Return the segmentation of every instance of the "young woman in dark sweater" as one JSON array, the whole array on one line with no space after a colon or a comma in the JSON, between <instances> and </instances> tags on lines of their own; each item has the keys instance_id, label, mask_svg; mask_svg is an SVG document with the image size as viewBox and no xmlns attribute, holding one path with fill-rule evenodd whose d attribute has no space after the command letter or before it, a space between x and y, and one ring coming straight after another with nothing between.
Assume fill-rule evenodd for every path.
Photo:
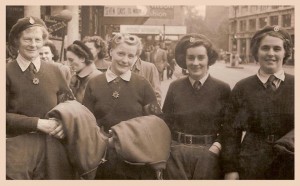
<instances>
[{"instance_id":1,"label":"young woman in dark sweater","mask_svg":"<svg viewBox=\"0 0 300 186\"><path fill-rule=\"evenodd\" d=\"M104 132L108 134L111 127L123 121L141 116L146 115L145 109L149 104L153 105L156 109L160 109L153 89L148 81L141 76L131 72L130 69L142 49L141 41L138 37L127 34L116 34L111 40L109 44L109 51L112 61L110 68L104 73L90 80L86 89L83 104L95 115L98 124ZM98 173L96 179L155 179L156 176L154 171L150 167L142 166L137 166L126 163L118 156L113 148L108 148L107 156L108 161L98 167Z\"/></svg>"},{"instance_id":2,"label":"young woman in dark sweater","mask_svg":"<svg viewBox=\"0 0 300 186\"><path fill-rule=\"evenodd\" d=\"M221 173L219 163L219 156L222 146L219 135L223 122L225 106L229 97L230 91L229 85L210 76L208 67L214 64L218 56L211 43L205 36L197 34L189 34L182 37L176 46L175 53L175 57L176 61L181 68L188 70L189 76L176 80L170 84L163 107L164 118L170 129L173 137L170 157L167 163L166 174L166 179L221 179Z\"/></svg>"},{"instance_id":3,"label":"young woman in dark sweater","mask_svg":"<svg viewBox=\"0 0 300 186\"><path fill-rule=\"evenodd\" d=\"M292 41L290 36L287 31L278 26L268 26L258 31L252 37L250 46L252 54L257 62L261 65L257 74L244 79L237 83L233 89L231 97L227 120L224 126L224 136L223 166L226 174L224 179L293 179L294 173L293 157L286 159L282 159L274 168L274 164L279 158L273 149L274 142L290 131L294 129L294 76L287 74L283 71L282 65L288 60L292 53ZM286 169L280 173L280 166L286 164Z\"/></svg>"}]
</instances>

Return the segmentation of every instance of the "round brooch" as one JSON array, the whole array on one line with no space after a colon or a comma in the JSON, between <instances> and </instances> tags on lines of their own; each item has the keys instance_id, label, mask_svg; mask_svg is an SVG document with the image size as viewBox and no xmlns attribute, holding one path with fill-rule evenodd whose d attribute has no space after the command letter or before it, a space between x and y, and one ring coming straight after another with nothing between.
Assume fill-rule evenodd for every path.
<instances>
[{"instance_id":1,"label":"round brooch","mask_svg":"<svg viewBox=\"0 0 300 186\"><path fill-rule=\"evenodd\" d=\"M274 29L275 32L277 32L281 29L280 28L279 26L275 26Z\"/></svg>"},{"instance_id":2,"label":"round brooch","mask_svg":"<svg viewBox=\"0 0 300 186\"><path fill-rule=\"evenodd\" d=\"M32 82L34 82L32 83L36 85L39 84L39 79L38 78L34 78Z\"/></svg>"}]
</instances>

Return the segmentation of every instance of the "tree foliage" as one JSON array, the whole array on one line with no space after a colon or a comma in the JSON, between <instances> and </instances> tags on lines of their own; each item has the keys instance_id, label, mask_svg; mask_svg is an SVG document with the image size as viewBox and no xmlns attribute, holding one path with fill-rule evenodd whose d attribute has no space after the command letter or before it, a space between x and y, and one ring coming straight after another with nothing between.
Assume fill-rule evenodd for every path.
<instances>
[{"instance_id":1,"label":"tree foliage","mask_svg":"<svg viewBox=\"0 0 300 186\"><path fill-rule=\"evenodd\" d=\"M219 25L216 30L215 29L211 27L206 23L204 19L199 13L195 7L191 6L186 6L185 9L185 24L187 28L187 33L195 33L202 34L208 37L214 44L218 49L228 50L228 27L229 23L228 19L224 19Z\"/></svg>"}]
</instances>

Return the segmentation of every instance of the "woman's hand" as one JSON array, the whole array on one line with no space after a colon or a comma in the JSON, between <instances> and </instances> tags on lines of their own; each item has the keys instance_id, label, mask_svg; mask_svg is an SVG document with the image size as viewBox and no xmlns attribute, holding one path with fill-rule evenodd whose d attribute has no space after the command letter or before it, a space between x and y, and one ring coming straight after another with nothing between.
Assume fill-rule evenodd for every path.
<instances>
[{"instance_id":1,"label":"woman's hand","mask_svg":"<svg viewBox=\"0 0 300 186\"><path fill-rule=\"evenodd\" d=\"M221 148L221 144L218 142L214 142L213 145L209 148L209 152L210 151L218 155L220 154Z\"/></svg>"},{"instance_id":2,"label":"woman's hand","mask_svg":"<svg viewBox=\"0 0 300 186\"><path fill-rule=\"evenodd\" d=\"M230 173L226 173L224 177L225 180L239 180L239 176L238 172L228 172Z\"/></svg>"},{"instance_id":3,"label":"woman's hand","mask_svg":"<svg viewBox=\"0 0 300 186\"><path fill-rule=\"evenodd\" d=\"M38 130L50 135L59 139L61 139L65 137L63 130L62 124L61 124L59 120L53 119L39 119L38 122L37 128Z\"/></svg>"}]
</instances>

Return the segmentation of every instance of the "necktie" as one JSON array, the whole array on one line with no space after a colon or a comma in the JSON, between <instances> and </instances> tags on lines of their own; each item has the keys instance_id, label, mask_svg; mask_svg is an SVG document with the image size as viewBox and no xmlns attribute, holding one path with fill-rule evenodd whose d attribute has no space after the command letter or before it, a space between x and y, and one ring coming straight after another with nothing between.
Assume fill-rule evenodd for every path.
<instances>
[{"instance_id":1,"label":"necktie","mask_svg":"<svg viewBox=\"0 0 300 186\"><path fill-rule=\"evenodd\" d=\"M193 85L193 88L197 91L199 91L202 85L200 81L195 81Z\"/></svg>"},{"instance_id":2,"label":"necktie","mask_svg":"<svg viewBox=\"0 0 300 186\"><path fill-rule=\"evenodd\" d=\"M273 75L271 75L266 83L266 86L267 90L275 92L273 91L276 91L276 87L274 83L274 80L277 78Z\"/></svg>"},{"instance_id":3,"label":"necktie","mask_svg":"<svg viewBox=\"0 0 300 186\"><path fill-rule=\"evenodd\" d=\"M29 71L34 74L37 73L37 70L32 62L31 62L28 68L29 68Z\"/></svg>"}]
</instances>

